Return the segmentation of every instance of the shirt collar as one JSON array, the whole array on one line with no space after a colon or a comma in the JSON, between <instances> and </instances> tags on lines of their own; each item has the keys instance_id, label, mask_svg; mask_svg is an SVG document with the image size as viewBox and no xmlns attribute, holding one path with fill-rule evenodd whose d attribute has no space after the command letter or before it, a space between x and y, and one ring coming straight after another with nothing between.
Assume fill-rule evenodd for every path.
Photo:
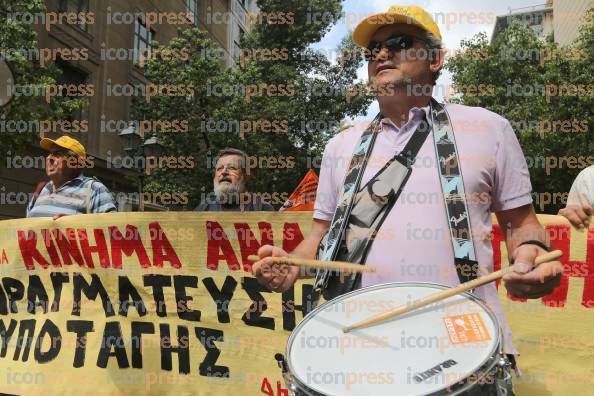
<instances>
[{"instance_id":1,"label":"shirt collar","mask_svg":"<svg viewBox=\"0 0 594 396\"><path fill-rule=\"evenodd\" d=\"M83 184L86 179L82 172L81 174L74 178L68 181L58 188L56 191L58 191L72 184L79 185ZM49 190L51 193L53 190L53 183L50 179L46 186Z\"/></svg>"},{"instance_id":2,"label":"shirt collar","mask_svg":"<svg viewBox=\"0 0 594 396\"><path fill-rule=\"evenodd\" d=\"M391 119L387 118L383 118L381 121L382 126L389 126L393 128L398 131L402 129L405 126L412 122L419 122L425 117L426 119L430 119L430 106L426 106L421 108L416 107L410 108L408 120L401 128L397 127L395 123Z\"/></svg>"}]
</instances>

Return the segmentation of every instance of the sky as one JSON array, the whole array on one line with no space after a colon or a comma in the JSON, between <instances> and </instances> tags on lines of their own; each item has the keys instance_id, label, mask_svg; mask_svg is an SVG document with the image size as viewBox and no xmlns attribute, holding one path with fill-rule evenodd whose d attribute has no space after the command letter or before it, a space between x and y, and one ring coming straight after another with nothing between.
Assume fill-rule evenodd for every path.
<instances>
[{"instance_id":1,"label":"sky","mask_svg":"<svg viewBox=\"0 0 594 396\"><path fill-rule=\"evenodd\" d=\"M512 10L516 10L524 7L541 6L545 4L547 0L426 0L414 1L400 0L396 2L387 0L344 0L343 7L346 16L338 22L314 48L324 51L333 50L337 48L341 40L356 26L357 22L372 14L385 11L392 5L396 4L420 6L429 12L436 20L441 31L445 47L450 51L454 51L460 48L460 42L471 38L479 32L485 32L490 39L493 29L496 16L506 15ZM451 76L447 71L443 71L438 83L440 87L447 86L451 83ZM368 110L366 117L373 117L378 111L378 105L375 101ZM359 71L358 75L361 80L367 81L367 69L364 65ZM442 92L436 92L435 95L438 100L443 98Z\"/></svg>"}]
</instances>

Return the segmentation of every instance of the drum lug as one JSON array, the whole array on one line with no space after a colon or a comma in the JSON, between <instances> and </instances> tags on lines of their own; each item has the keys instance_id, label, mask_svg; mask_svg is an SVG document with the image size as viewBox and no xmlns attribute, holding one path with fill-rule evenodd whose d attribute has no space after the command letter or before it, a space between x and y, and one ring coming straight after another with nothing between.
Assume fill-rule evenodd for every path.
<instances>
[{"instance_id":1,"label":"drum lug","mask_svg":"<svg viewBox=\"0 0 594 396\"><path fill-rule=\"evenodd\" d=\"M284 355L280 353L276 353L278 354L275 354L275 360L276 360L279 367L282 371L283 375L285 372L286 374L288 370L286 361Z\"/></svg>"},{"instance_id":2,"label":"drum lug","mask_svg":"<svg viewBox=\"0 0 594 396\"><path fill-rule=\"evenodd\" d=\"M291 373L287 371L282 374L286 385L289 392L289 396L297 396L301 395L301 394L297 385L295 381L294 377Z\"/></svg>"},{"instance_id":3,"label":"drum lug","mask_svg":"<svg viewBox=\"0 0 594 396\"><path fill-rule=\"evenodd\" d=\"M512 365L510 361L504 356L500 356L497 364L497 368L495 374L495 381L497 396L512 396L514 395L512 379L511 370Z\"/></svg>"},{"instance_id":4,"label":"drum lug","mask_svg":"<svg viewBox=\"0 0 594 396\"><path fill-rule=\"evenodd\" d=\"M497 365L500 367L498 368L507 369L511 368L511 363L506 357L502 356L500 356Z\"/></svg>"},{"instance_id":5,"label":"drum lug","mask_svg":"<svg viewBox=\"0 0 594 396\"><path fill-rule=\"evenodd\" d=\"M289 396L298 396L298 389L296 385L292 374L289 373L286 360L283 354L278 353L274 355L278 365L282 372L282 375L284 379L289 392Z\"/></svg>"}]
</instances>

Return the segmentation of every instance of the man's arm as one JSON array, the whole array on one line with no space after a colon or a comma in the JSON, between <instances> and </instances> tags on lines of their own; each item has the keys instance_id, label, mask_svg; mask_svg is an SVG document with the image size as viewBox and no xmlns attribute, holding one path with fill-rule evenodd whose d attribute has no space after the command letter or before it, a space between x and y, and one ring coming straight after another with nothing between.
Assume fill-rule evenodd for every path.
<instances>
[{"instance_id":1,"label":"man's arm","mask_svg":"<svg viewBox=\"0 0 594 396\"><path fill-rule=\"evenodd\" d=\"M564 208L559 211L558 214L567 218L573 226L577 228L582 229L589 227L590 222L590 218L594 215L594 209L588 203L584 203L582 206L578 205L568 205Z\"/></svg>"},{"instance_id":2,"label":"man's arm","mask_svg":"<svg viewBox=\"0 0 594 396\"><path fill-rule=\"evenodd\" d=\"M331 222L317 219L313 219L312 226L310 232L307 236L292 252L289 256L292 257L308 259L314 259L316 255L319 244L322 238L329 228Z\"/></svg>"},{"instance_id":3,"label":"man's arm","mask_svg":"<svg viewBox=\"0 0 594 396\"><path fill-rule=\"evenodd\" d=\"M532 205L525 205L518 208L497 212L496 215L498 222L503 232L508 252L512 252L517 248L520 243L530 240L536 240L548 245L546 232L538 220L534 211Z\"/></svg>"},{"instance_id":4,"label":"man's arm","mask_svg":"<svg viewBox=\"0 0 594 396\"><path fill-rule=\"evenodd\" d=\"M532 265L536 257L546 253L546 250L534 244L527 244L519 246L524 241L539 241L548 246L547 235L537 218L532 205L525 205L518 208L501 211L496 213L499 224L504 234L508 252L511 252L510 257L515 263L527 264ZM560 283L563 267L559 261L550 261L542 264L525 273L514 272L506 274L503 279L507 289L514 297L523 298L539 298L551 293Z\"/></svg>"},{"instance_id":5,"label":"man's arm","mask_svg":"<svg viewBox=\"0 0 594 396\"><path fill-rule=\"evenodd\" d=\"M283 292L293 286L299 277L309 277L313 276L313 272L309 271L302 271L298 266L278 265L273 265L271 257L291 257L307 259L314 259L320 242L330 225L329 221L314 219L312 225L311 231L303 241L289 254L280 248L269 245L264 245L258 250L258 254L262 259L252 265L252 272L261 284L276 292Z\"/></svg>"},{"instance_id":6,"label":"man's arm","mask_svg":"<svg viewBox=\"0 0 594 396\"><path fill-rule=\"evenodd\" d=\"M590 219L594 214L594 186L594 167L585 169L577 176L572 185L569 194L566 207L560 210L558 214L567 218L574 227L581 229L588 228L590 223Z\"/></svg>"}]
</instances>

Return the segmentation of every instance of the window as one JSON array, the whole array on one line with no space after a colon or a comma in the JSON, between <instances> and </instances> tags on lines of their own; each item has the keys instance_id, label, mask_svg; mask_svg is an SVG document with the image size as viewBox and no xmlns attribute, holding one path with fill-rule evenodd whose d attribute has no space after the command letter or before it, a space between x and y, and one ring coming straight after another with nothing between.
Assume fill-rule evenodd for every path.
<instances>
[{"instance_id":1,"label":"window","mask_svg":"<svg viewBox=\"0 0 594 396\"><path fill-rule=\"evenodd\" d=\"M77 14L89 12L89 0L60 0L59 5L58 12L61 13L77 13ZM89 26L85 23L85 18L81 18L76 26L87 32Z\"/></svg>"},{"instance_id":2,"label":"window","mask_svg":"<svg viewBox=\"0 0 594 396\"><path fill-rule=\"evenodd\" d=\"M60 0L59 5L59 12L85 13L89 12L89 0Z\"/></svg>"},{"instance_id":3,"label":"window","mask_svg":"<svg viewBox=\"0 0 594 396\"><path fill-rule=\"evenodd\" d=\"M239 24L235 24L234 34L233 41L233 57L235 61L235 62L239 62L240 58L241 48L241 41L245 33L243 29Z\"/></svg>"},{"instance_id":4,"label":"window","mask_svg":"<svg viewBox=\"0 0 594 396\"><path fill-rule=\"evenodd\" d=\"M191 18L190 20L196 25L198 25L198 0L186 0L186 11L187 15Z\"/></svg>"},{"instance_id":5,"label":"window","mask_svg":"<svg viewBox=\"0 0 594 396\"><path fill-rule=\"evenodd\" d=\"M540 37L544 35L544 28L542 24L539 25L537 24L529 26L531 27L531 28L538 37Z\"/></svg>"},{"instance_id":6,"label":"window","mask_svg":"<svg viewBox=\"0 0 594 396\"><path fill-rule=\"evenodd\" d=\"M138 18L135 23L134 40L134 63L138 64L141 58L141 56L146 57L146 53L151 47L151 42L153 39L154 31L147 29L145 24Z\"/></svg>"},{"instance_id":7,"label":"window","mask_svg":"<svg viewBox=\"0 0 594 396\"><path fill-rule=\"evenodd\" d=\"M59 58L56 61L56 66L60 69L61 73L57 80L57 85L72 86L80 86L86 84L88 78L88 74L81 70L73 66L69 63ZM78 109L67 117L69 121L80 120L82 119L82 109ZM66 97L74 99L80 99L80 97L75 95L68 95L68 90L65 86L62 92L63 97Z\"/></svg>"}]
</instances>

